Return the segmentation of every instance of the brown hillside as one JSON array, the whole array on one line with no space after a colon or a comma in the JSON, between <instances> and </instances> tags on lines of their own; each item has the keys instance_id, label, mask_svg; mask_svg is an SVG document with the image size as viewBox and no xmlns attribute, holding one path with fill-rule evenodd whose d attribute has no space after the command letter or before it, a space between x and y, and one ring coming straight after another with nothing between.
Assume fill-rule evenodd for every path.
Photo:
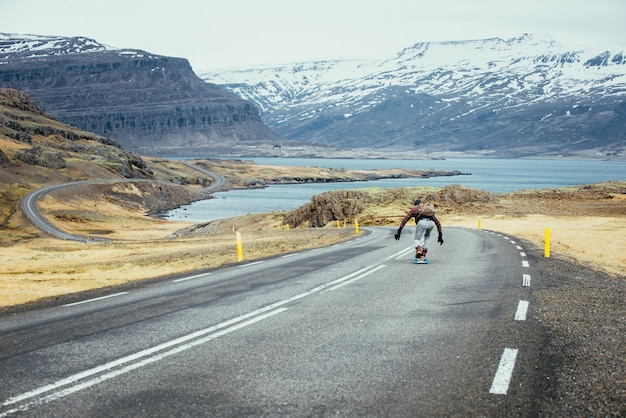
<instances>
[{"instance_id":1,"label":"brown hillside","mask_svg":"<svg viewBox=\"0 0 626 418\"><path fill-rule=\"evenodd\" d=\"M8 220L17 210L17 202L26 194L40 187L70 182L86 180L138 178L156 180L170 183L162 198L167 199L170 194L186 194L184 202L180 200L173 202L178 205L207 195L180 185L206 185L211 181L208 177L179 163L162 160L147 160L125 150L114 140L81 130L59 122L40 111L34 101L24 93L10 89L0 89L0 244L12 242L30 236L23 228L8 228ZM165 207L172 202L163 202Z\"/></svg>"}]
</instances>

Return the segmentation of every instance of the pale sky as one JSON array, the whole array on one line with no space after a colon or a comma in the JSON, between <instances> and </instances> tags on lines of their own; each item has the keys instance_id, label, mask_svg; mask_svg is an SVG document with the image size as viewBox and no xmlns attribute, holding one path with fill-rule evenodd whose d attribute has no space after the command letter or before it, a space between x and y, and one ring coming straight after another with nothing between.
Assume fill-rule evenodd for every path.
<instances>
[{"instance_id":1,"label":"pale sky","mask_svg":"<svg viewBox=\"0 0 626 418\"><path fill-rule=\"evenodd\" d=\"M548 35L573 49L596 48L600 51L617 46L626 47L626 0L448 0L200 0L0 0L0 32L10 33L88 37L111 47L141 49L155 54L188 58L195 71L287 63L308 60L342 58L390 58L404 48L419 42L478 39L498 37L506 39L529 33Z\"/></svg>"}]
</instances>

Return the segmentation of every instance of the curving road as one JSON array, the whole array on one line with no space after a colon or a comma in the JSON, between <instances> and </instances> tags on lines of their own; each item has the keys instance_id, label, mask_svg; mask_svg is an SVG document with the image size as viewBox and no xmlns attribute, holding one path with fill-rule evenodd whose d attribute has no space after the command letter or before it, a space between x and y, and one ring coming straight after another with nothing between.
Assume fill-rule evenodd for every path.
<instances>
[{"instance_id":1,"label":"curving road","mask_svg":"<svg viewBox=\"0 0 626 418\"><path fill-rule=\"evenodd\" d=\"M369 228L349 242L325 248L229 266L150 284L95 294L86 300L69 297L56 306L0 318L0 417L18 416L539 416L551 387L541 354L544 338L540 324L533 320L533 290L542 274L533 267L538 256L511 238L486 231L444 227L445 245L431 248L429 265L412 265L411 234L405 233L399 242L392 238L395 228Z\"/></svg>"},{"instance_id":2,"label":"curving road","mask_svg":"<svg viewBox=\"0 0 626 418\"><path fill-rule=\"evenodd\" d=\"M37 202L42 199L46 194L51 192L60 188L71 187L83 184L113 183L128 182L149 182L153 180L139 179L111 179L107 180L96 180L77 182L73 182L45 187L34 191L24 196L20 203L20 207L24 215L38 228L44 232L60 239L80 242L111 241L107 239L97 238L87 238L83 236L69 233L60 229L50 222L42 215L37 206ZM199 171L213 179L213 183L206 187L205 190L212 191L222 190L227 185L226 181L221 175L185 162L181 163Z\"/></svg>"},{"instance_id":3,"label":"curving road","mask_svg":"<svg viewBox=\"0 0 626 418\"><path fill-rule=\"evenodd\" d=\"M214 182L205 188L205 189L213 192L221 190L226 187L227 183L224 177L214 172L184 161L179 161L184 165L188 167L198 171L212 178Z\"/></svg>"}]
</instances>

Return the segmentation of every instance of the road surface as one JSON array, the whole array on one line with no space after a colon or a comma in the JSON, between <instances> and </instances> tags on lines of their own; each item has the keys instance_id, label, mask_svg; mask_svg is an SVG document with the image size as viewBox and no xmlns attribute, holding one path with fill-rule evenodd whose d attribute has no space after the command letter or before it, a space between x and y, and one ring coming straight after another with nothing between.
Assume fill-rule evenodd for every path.
<instances>
[{"instance_id":1,"label":"road surface","mask_svg":"<svg viewBox=\"0 0 626 418\"><path fill-rule=\"evenodd\" d=\"M65 299L62 305L0 317L0 416L133 416L534 416L545 395L546 381L541 357L542 329L533 319L533 285L541 273L534 269L533 256L515 239L486 231L444 227L445 245L431 247L428 265L412 265L412 237L407 229L399 242L393 239L394 228L368 228L351 241L329 247L234 265L118 291L102 293L89 300Z\"/></svg>"}]
</instances>

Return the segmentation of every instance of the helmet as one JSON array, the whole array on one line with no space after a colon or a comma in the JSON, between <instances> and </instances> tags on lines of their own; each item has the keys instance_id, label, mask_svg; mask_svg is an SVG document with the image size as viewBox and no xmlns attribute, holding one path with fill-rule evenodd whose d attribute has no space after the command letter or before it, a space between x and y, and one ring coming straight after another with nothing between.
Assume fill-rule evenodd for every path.
<instances>
[{"instance_id":1,"label":"helmet","mask_svg":"<svg viewBox=\"0 0 626 418\"><path fill-rule=\"evenodd\" d=\"M422 203L421 199L417 198L419 199L415 199L414 202L414 206L416 206Z\"/></svg>"}]
</instances>

